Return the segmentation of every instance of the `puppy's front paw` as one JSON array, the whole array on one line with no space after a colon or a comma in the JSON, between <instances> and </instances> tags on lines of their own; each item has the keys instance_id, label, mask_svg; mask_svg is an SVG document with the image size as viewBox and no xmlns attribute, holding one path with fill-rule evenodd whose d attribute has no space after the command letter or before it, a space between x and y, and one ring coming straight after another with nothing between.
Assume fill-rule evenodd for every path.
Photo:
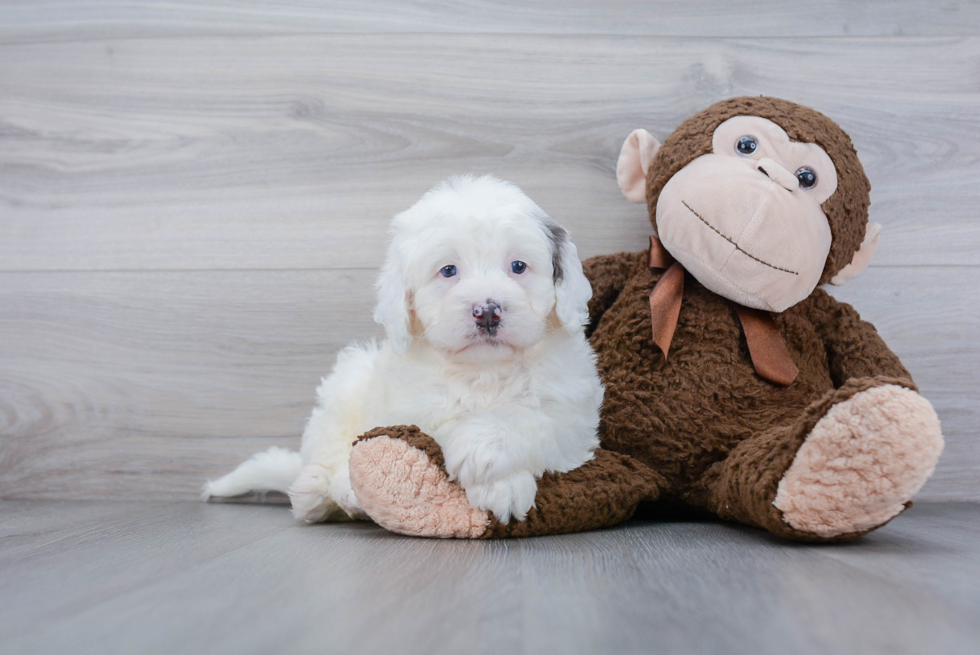
<instances>
[{"instance_id":1,"label":"puppy's front paw","mask_svg":"<svg viewBox=\"0 0 980 655\"><path fill-rule=\"evenodd\" d=\"M512 517L518 521L523 521L526 517L529 510L533 507L537 490L537 483L533 475L526 471L518 471L495 481L484 484L475 484L464 487L467 498L472 506L492 512L501 523L507 524Z\"/></svg>"}]
</instances>

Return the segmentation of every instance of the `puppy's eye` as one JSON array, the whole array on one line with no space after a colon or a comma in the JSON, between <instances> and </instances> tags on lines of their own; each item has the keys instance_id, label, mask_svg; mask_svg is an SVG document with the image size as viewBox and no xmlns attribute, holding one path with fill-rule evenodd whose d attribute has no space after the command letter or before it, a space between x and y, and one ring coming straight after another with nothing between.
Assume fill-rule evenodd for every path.
<instances>
[{"instance_id":1,"label":"puppy's eye","mask_svg":"<svg viewBox=\"0 0 980 655\"><path fill-rule=\"evenodd\" d=\"M440 272L444 277L449 278L454 277L457 273L457 267L454 265L447 265L442 268Z\"/></svg>"},{"instance_id":2,"label":"puppy's eye","mask_svg":"<svg viewBox=\"0 0 980 655\"><path fill-rule=\"evenodd\" d=\"M521 274L525 271L527 266L524 262L520 261L515 261L511 263L511 270L516 274Z\"/></svg>"},{"instance_id":3,"label":"puppy's eye","mask_svg":"<svg viewBox=\"0 0 980 655\"><path fill-rule=\"evenodd\" d=\"M799 181L800 187L804 189L812 189L817 183L817 177L814 171L808 167L805 166L798 169L795 174Z\"/></svg>"},{"instance_id":4,"label":"puppy's eye","mask_svg":"<svg viewBox=\"0 0 980 655\"><path fill-rule=\"evenodd\" d=\"M746 135L739 138L735 147L738 153L745 156L749 156L755 153L759 144L757 139L750 135Z\"/></svg>"}]
</instances>

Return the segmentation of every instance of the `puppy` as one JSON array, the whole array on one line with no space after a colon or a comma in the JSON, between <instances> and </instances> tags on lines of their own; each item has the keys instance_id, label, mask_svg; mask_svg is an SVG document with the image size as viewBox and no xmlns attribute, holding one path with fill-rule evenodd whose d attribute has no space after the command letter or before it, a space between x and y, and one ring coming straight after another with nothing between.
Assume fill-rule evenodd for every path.
<instances>
[{"instance_id":1,"label":"puppy","mask_svg":"<svg viewBox=\"0 0 980 655\"><path fill-rule=\"evenodd\" d=\"M592 291L568 233L515 186L490 176L452 178L429 191L411 208L393 218L389 250L377 284L378 302L373 318L385 328L386 338L381 344L350 345L340 353L331 375L318 388L318 402L303 433L300 454L277 447L256 455L229 474L205 486L205 497L238 495L247 491L288 490L295 517L308 522L363 517L350 483L348 461L355 438L375 426L415 424L441 445L449 478L461 484L471 505L492 512L500 521L523 520L534 503L538 479L545 471L566 472L589 460L598 444L597 429L603 390L584 331Z\"/></svg>"}]
</instances>

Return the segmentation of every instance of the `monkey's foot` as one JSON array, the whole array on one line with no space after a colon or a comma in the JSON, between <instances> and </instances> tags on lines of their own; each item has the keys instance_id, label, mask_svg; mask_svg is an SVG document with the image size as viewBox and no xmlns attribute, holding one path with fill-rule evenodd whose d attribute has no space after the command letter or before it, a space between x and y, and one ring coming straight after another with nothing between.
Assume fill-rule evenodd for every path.
<instances>
[{"instance_id":1,"label":"monkey's foot","mask_svg":"<svg viewBox=\"0 0 980 655\"><path fill-rule=\"evenodd\" d=\"M802 445L778 486L774 504L788 524L797 530L825 537L864 532L882 524L899 514L932 473L944 446L938 417L929 402L916 392L897 385L888 384L863 391L833 406L816 424Z\"/></svg>"},{"instance_id":2,"label":"monkey's foot","mask_svg":"<svg viewBox=\"0 0 980 655\"><path fill-rule=\"evenodd\" d=\"M351 454L349 465L351 485L362 508L372 520L388 530L406 535L447 538L478 538L484 535L490 522L488 512L471 507L463 489L449 480L443 468L441 451L432 439L411 428L393 428L394 439L381 429L369 433L356 443Z\"/></svg>"}]
</instances>

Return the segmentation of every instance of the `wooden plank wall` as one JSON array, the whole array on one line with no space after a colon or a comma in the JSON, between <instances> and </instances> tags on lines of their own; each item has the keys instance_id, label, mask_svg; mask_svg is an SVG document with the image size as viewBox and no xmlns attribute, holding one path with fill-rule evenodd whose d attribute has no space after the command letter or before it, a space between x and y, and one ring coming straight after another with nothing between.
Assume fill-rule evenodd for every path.
<instances>
[{"instance_id":1,"label":"wooden plank wall","mask_svg":"<svg viewBox=\"0 0 980 655\"><path fill-rule=\"evenodd\" d=\"M259 447L296 444L318 380L344 342L379 334L370 319L375 272L382 258L387 221L434 183L455 172L490 172L516 182L572 232L583 256L643 247L649 230L644 207L623 200L614 182L614 159L628 131L642 125L661 138L687 116L726 96L767 93L809 104L837 120L851 134L873 183L872 218L886 225L882 244L867 274L835 292L871 319L906 363L942 417L948 449L923 499L980 499L980 222L980 7L977 2L697 2L421 3L388 1L71 3L21 0L0 4L0 498L194 498L204 478L222 473Z\"/></svg>"}]
</instances>

